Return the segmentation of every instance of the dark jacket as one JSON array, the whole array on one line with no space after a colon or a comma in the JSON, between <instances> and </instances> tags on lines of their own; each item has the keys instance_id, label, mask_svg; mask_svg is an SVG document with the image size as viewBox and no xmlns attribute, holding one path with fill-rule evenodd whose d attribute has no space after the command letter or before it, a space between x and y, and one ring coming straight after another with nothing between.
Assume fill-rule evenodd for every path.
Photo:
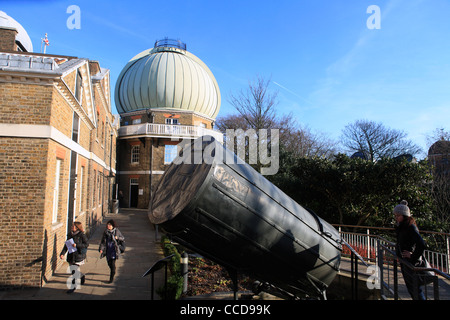
<instances>
[{"instance_id":1,"label":"dark jacket","mask_svg":"<svg viewBox=\"0 0 450 320\"><path fill-rule=\"evenodd\" d=\"M397 241L396 250L397 256L401 257L401 251L407 251L412 252L411 258L405 259L414 265L419 259L422 256L423 252L426 248L426 244L421 236L417 227L415 224L411 224L407 221L402 221L396 228L397 237Z\"/></svg>"},{"instance_id":2,"label":"dark jacket","mask_svg":"<svg viewBox=\"0 0 450 320\"><path fill-rule=\"evenodd\" d=\"M76 245L76 247L77 251L68 254L67 257L67 262L71 263L72 264L80 262L86 259L86 257L87 249L89 245L87 237L84 232L79 231L78 233L74 234L70 233L67 238L67 240L73 238L73 240ZM64 255L68 250L67 246L65 244L64 247L61 252L60 255Z\"/></svg>"},{"instance_id":3,"label":"dark jacket","mask_svg":"<svg viewBox=\"0 0 450 320\"><path fill-rule=\"evenodd\" d=\"M110 231L111 230L106 229L103 234L99 247L99 251L102 251L100 258L106 257L107 251L108 242L112 242L114 246L115 254L115 259L119 259L121 252L120 254L119 246L117 242L120 241L124 241L125 239L118 228L114 228L114 229ZM116 235L118 239L116 241Z\"/></svg>"}]
</instances>

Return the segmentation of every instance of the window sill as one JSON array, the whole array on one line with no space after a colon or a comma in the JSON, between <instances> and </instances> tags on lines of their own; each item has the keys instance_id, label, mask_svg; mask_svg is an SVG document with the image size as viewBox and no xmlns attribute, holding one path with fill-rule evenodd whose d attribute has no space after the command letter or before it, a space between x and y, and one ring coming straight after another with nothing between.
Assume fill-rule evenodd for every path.
<instances>
[{"instance_id":1,"label":"window sill","mask_svg":"<svg viewBox=\"0 0 450 320\"><path fill-rule=\"evenodd\" d=\"M63 226L63 223L61 222L54 222L56 223L52 223L51 227L52 231L54 231L58 229Z\"/></svg>"}]
</instances>

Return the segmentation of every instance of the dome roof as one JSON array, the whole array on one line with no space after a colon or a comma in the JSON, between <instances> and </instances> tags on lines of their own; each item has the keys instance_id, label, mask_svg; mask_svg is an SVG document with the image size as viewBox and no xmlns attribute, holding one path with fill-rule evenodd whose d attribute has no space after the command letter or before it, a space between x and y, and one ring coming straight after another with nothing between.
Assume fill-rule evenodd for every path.
<instances>
[{"instance_id":1,"label":"dome roof","mask_svg":"<svg viewBox=\"0 0 450 320\"><path fill-rule=\"evenodd\" d=\"M440 140L436 142L429 148L428 154L430 157L430 155L449 154L450 152L450 141L446 140Z\"/></svg>"},{"instance_id":2,"label":"dome roof","mask_svg":"<svg viewBox=\"0 0 450 320\"><path fill-rule=\"evenodd\" d=\"M152 49L143 51L128 62L118 77L115 90L115 101L118 112L121 113L150 108L173 109L194 111L213 119L217 116L220 108L221 98L218 85L211 71L201 60L194 55L178 47L170 47L166 42L163 46L156 46Z\"/></svg>"},{"instance_id":3,"label":"dome roof","mask_svg":"<svg viewBox=\"0 0 450 320\"><path fill-rule=\"evenodd\" d=\"M33 52L33 48L31 40L29 36L23 27L16 20L9 16L4 12L0 10L0 28L4 27L14 29L16 29L18 33L16 37L16 40L20 42L27 52Z\"/></svg>"}]
</instances>

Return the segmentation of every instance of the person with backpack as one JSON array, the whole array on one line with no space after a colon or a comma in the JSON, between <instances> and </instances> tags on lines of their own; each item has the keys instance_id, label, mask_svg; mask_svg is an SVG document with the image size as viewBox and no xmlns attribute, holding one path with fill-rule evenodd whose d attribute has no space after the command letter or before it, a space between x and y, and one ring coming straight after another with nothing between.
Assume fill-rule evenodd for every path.
<instances>
[{"instance_id":1,"label":"person with backpack","mask_svg":"<svg viewBox=\"0 0 450 320\"><path fill-rule=\"evenodd\" d=\"M72 282L68 281L68 285L69 289L66 293L71 293L75 291L80 285L76 283L79 277L81 284L84 284L85 280L85 275L81 273L80 266L84 264L86 257L87 253L87 249L89 245L88 240L81 222L74 222L71 227L71 230L67 236L67 240L60 254L60 258L63 259L66 252L68 253L66 260L69 264L70 269L72 274Z\"/></svg>"},{"instance_id":2,"label":"person with backpack","mask_svg":"<svg viewBox=\"0 0 450 320\"><path fill-rule=\"evenodd\" d=\"M118 229L115 221L111 219L107 222L105 231L104 232L99 246L100 258L106 257L108 265L110 269L110 276L109 283L113 282L116 271L116 261L124 251L124 241L125 239L119 229Z\"/></svg>"}]
</instances>

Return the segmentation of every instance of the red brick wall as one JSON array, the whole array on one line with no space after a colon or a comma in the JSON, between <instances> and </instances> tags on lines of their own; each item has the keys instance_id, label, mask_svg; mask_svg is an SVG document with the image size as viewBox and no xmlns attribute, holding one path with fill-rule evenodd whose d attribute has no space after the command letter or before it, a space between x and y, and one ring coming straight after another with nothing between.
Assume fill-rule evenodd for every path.
<instances>
[{"instance_id":1,"label":"red brick wall","mask_svg":"<svg viewBox=\"0 0 450 320\"><path fill-rule=\"evenodd\" d=\"M42 246L44 235L43 229L45 209L46 175L48 144L47 139L28 139L0 137L0 200L1 204L0 209L0 286L14 286L18 285L31 286L40 286L41 262L33 263L33 261L42 257Z\"/></svg>"}]
</instances>

